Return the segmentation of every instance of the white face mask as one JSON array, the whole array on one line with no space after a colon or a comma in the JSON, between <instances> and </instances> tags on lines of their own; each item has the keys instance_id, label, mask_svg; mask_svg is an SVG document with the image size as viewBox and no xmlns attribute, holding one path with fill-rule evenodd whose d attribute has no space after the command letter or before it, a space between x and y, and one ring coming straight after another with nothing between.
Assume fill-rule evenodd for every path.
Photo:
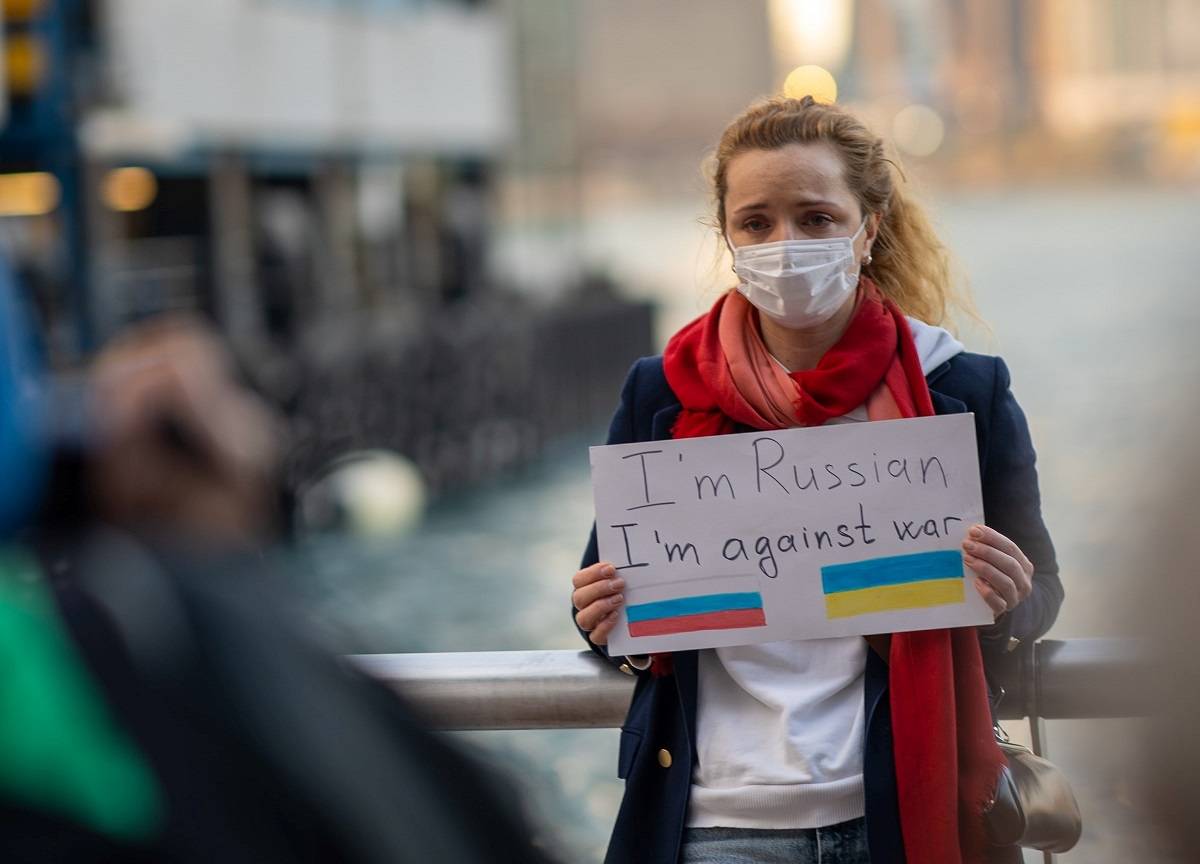
<instances>
[{"instance_id":1,"label":"white face mask","mask_svg":"<svg viewBox=\"0 0 1200 864\"><path fill-rule=\"evenodd\" d=\"M861 271L854 258L854 244L865 228L866 218L853 236L814 240L787 240L733 248L734 270L741 281L737 288L761 312L786 327L800 329L819 325L834 315L857 285Z\"/></svg>"}]
</instances>

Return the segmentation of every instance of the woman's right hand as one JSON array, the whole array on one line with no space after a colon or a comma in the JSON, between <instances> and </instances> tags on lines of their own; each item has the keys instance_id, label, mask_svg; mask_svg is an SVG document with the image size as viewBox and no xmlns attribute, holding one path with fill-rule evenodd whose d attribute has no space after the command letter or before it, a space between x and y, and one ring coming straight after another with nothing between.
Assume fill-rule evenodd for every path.
<instances>
[{"instance_id":1,"label":"woman's right hand","mask_svg":"<svg viewBox=\"0 0 1200 864\"><path fill-rule=\"evenodd\" d=\"M619 609L625 600L621 592L625 586L624 579L618 576L614 567L609 562L599 562L577 572L573 578L572 602L576 610L575 619L578 627L586 633L593 644L605 645L611 632L617 621Z\"/></svg>"}]
</instances>

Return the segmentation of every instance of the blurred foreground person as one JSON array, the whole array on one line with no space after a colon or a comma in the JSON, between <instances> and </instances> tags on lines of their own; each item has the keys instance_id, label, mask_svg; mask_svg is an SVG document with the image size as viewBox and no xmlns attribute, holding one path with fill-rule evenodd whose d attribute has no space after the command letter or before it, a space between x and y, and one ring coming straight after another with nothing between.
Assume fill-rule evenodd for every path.
<instances>
[{"instance_id":1,"label":"blurred foreground person","mask_svg":"<svg viewBox=\"0 0 1200 864\"><path fill-rule=\"evenodd\" d=\"M0 557L0 849L5 862L442 862L545 861L510 789L422 727L390 690L351 671L280 610L284 590L252 548L271 529L274 447L269 413L231 378L229 362L214 339L195 324L154 324L126 337L99 357L77 404L59 417L57 453L47 453L45 400L16 328L11 290L0 273L0 404L0 460L25 467L25 483L11 482L0 500L5 532ZM40 510L34 510L41 480L54 476Z\"/></svg>"},{"instance_id":2,"label":"blurred foreground person","mask_svg":"<svg viewBox=\"0 0 1200 864\"><path fill-rule=\"evenodd\" d=\"M165 320L145 324L118 340L99 355L90 374L85 397L96 440L85 466L87 484L99 514L107 522L169 532L185 531L190 538L244 547L268 535L275 514L272 503L279 436L270 413L253 395L233 384L233 363L214 336L193 321Z\"/></svg>"}]
</instances>

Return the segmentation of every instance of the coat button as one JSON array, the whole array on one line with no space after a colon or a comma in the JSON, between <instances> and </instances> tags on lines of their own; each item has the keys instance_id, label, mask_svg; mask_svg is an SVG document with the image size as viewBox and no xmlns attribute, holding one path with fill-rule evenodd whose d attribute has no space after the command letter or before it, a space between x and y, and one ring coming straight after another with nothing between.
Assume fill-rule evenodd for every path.
<instances>
[{"instance_id":1,"label":"coat button","mask_svg":"<svg viewBox=\"0 0 1200 864\"><path fill-rule=\"evenodd\" d=\"M670 752L666 749L660 749L657 755L659 764L664 768L669 768L672 764L672 757Z\"/></svg>"}]
</instances>

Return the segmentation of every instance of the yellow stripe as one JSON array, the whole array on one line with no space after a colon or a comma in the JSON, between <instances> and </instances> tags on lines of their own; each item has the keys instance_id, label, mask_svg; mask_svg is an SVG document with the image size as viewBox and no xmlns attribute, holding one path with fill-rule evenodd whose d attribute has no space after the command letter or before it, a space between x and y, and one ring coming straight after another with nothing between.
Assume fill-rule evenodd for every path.
<instances>
[{"instance_id":1,"label":"yellow stripe","mask_svg":"<svg viewBox=\"0 0 1200 864\"><path fill-rule=\"evenodd\" d=\"M826 596L827 618L831 619L855 616L870 613L920 608L964 602L964 578L954 578L884 586L835 593Z\"/></svg>"}]
</instances>

